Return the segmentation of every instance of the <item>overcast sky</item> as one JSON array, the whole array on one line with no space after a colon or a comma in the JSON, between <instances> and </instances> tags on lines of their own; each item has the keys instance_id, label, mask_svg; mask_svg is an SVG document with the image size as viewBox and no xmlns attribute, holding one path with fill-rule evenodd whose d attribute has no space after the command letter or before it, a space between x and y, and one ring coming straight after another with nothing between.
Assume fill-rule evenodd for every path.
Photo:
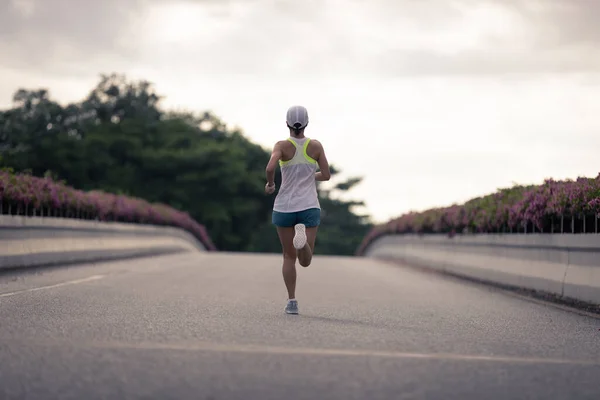
<instances>
[{"instance_id":1,"label":"overcast sky","mask_svg":"<svg viewBox=\"0 0 600 400\"><path fill-rule=\"evenodd\" d=\"M311 121L306 135L321 140L331 162L344 170L344 176L364 176L364 182L347 197L366 201L368 213L380 222L405 212L460 202L516 183L541 183L546 176L559 179L597 175L600 170L600 14L600 1L592 0L279 0L119 0L0 0L0 108L9 107L16 88L48 88L53 98L61 102L78 101L98 82L100 73L116 72L154 82L166 108L211 110L228 123L241 127L250 139L270 148L276 140L286 137L285 110L292 104L306 105Z\"/></svg>"}]
</instances>

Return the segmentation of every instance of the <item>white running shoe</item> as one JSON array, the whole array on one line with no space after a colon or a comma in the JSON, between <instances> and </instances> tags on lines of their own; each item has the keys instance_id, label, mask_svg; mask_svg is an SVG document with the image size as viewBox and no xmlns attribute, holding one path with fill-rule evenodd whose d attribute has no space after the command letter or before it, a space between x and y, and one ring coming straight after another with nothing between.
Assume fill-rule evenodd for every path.
<instances>
[{"instance_id":1,"label":"white running shoe","mask_svg":"<svg viewBox=\"0 0 600 400\"><path fill-rule=\"evenodd\" d=\"M293 243L294 247L298 250L304 248L307 242L307 238L304 224L296 224L295 227L295 237L294 235Z\"/></svg>"}]
</instances>

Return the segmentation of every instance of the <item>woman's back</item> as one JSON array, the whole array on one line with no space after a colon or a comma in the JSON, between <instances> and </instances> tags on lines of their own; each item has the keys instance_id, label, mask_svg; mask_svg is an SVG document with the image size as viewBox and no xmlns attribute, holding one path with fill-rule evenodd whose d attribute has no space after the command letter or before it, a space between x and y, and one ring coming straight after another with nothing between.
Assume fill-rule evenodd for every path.
<instances>
[{"instance_id":1,"label":"woman's back","mask_svg":"<svg viewBox=\"0 0 600 400\"><path fill-rule=\"evenodd\" d=\"M295 212L313 208L320 208L316 186L315 174L317 167L318 145L306 137L299 138L291 137L284 141L280 142L282 157L279 163L281 169L282 179L282 183L278 194L275 200L273 210L280 212Z\"/></svg>"}]
</instances>

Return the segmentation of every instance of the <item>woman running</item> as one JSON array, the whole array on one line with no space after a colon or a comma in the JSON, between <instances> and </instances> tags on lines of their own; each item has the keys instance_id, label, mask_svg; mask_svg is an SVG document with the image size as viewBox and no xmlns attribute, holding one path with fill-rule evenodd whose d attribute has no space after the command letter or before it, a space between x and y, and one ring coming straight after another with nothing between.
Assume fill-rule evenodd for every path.
<instances>
[{"instance_id":1,"label":"woman running","mask_svg":"<svg viewBox=\"0 0 600 400\"><path fill-rule=\"evenodd\" d=\"M274 202L272 218L272 223L276 226L283 253L283 277L288 293L288 300L285 312L289 314L298 314L298 303L295 297L296 277L296 257L302 267L307 267L311 264L318 227L320 223L320 205L317 194L316 181L326 181L330 179L329 165L322 144L304 136L304 131L309 122L307 110L301 106L293 106L287 112L286 122L290 132L290 138L276 142L266 169L267 182L265 188L267 195L275 192L274 176L277 164L281 167L282 183ZM316 171L318 165L320 172Z\"/></svg>"}]
</instances>

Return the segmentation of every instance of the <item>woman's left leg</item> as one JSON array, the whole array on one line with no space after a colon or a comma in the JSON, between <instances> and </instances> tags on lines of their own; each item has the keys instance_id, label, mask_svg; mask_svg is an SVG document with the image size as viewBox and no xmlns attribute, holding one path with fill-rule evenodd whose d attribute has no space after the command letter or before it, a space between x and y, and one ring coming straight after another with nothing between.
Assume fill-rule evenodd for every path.
<instances>
[{"instance_id":1,"label":"woman's left leg","mask_svg":"<svg viewBox=\"0 0 600 400\"><path fill-rule=\"evenodd\" d=\"M314 252L315 245L318 228L320 224L320 209L310 209L302 212L299 216L300 224L296 225L295 228L294 247L296 247L298 260L301 266L306 267L310 266Z\"/></svg>"}]
</instances>

